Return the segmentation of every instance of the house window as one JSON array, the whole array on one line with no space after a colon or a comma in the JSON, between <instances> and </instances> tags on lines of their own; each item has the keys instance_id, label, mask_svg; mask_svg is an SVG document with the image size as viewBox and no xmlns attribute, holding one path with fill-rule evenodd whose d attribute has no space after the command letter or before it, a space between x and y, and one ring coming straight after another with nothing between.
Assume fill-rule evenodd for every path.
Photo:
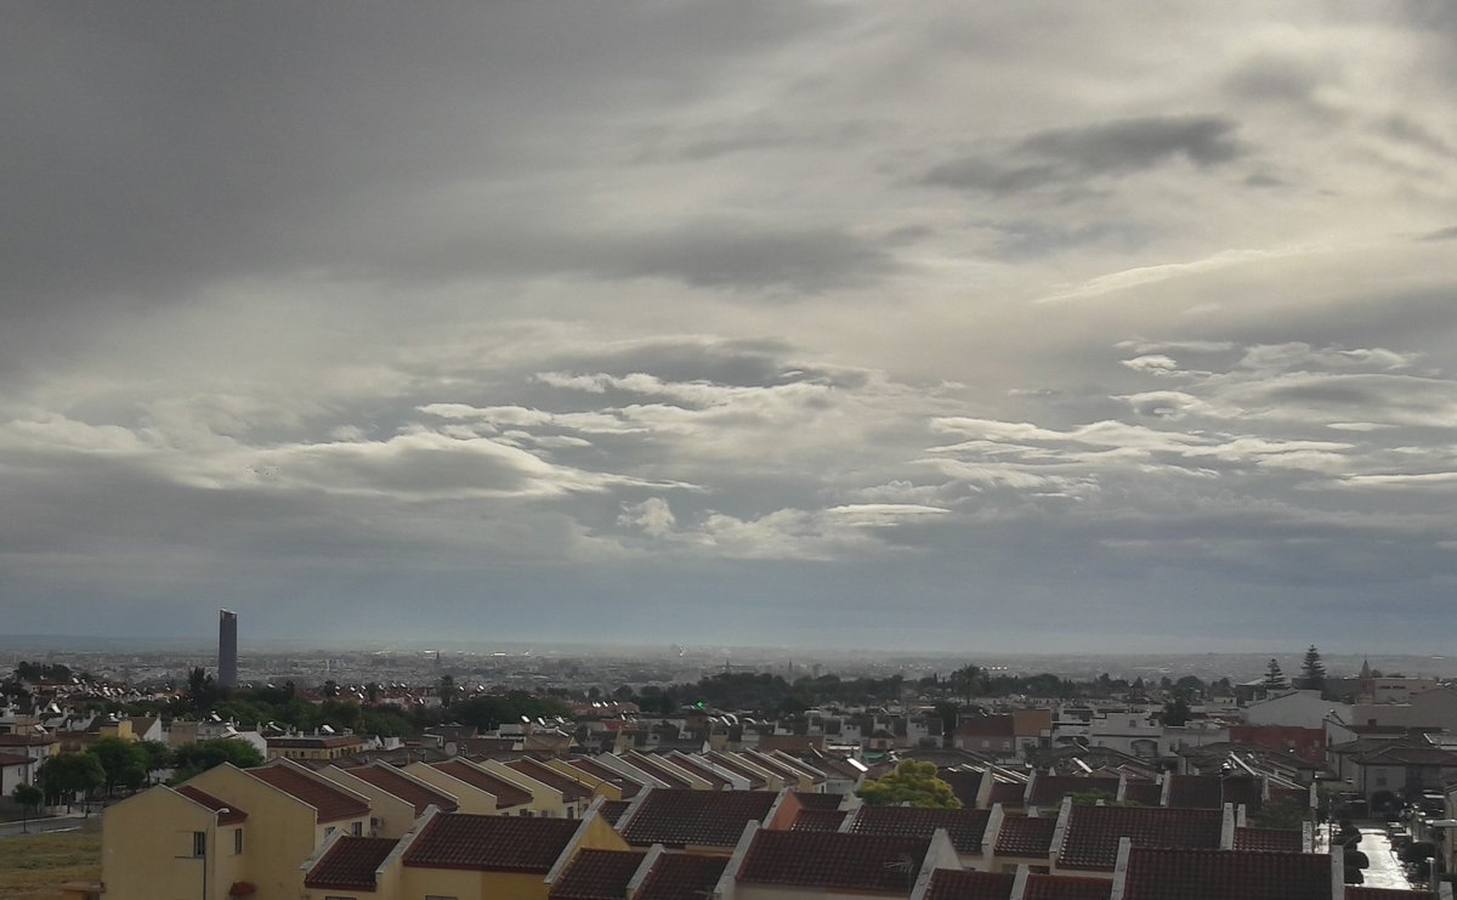
<instances>
[{"instance_id":1,"label":"house window","mask_svg":"<svg viewBox=\"0 0 1457 900\"><path fill-rule=\"evenodd\" d=\"M362 835L363 827L363 822L357 821L352 824L352 834L357 837Z\"/></svg>"},{"instance_id":2,"label":"house window","mask_svg":"<svg viewBox=\"0 0 1457 900\"><path fill-rule=\"evenodd\" d=\"M243 829L239 828L234 831L234 855L239 855L243 853L244 844Z\"/></svg>"},{"instance_id":3,"label":"house window","mask_svg":"<svg viewBox=\"0 0 1457 900\"><path fill-rule=\"evenodd\" d=\"M193 850L192 855L195 857L206 857L206 832L198 831L193 833Z\"/></svg>"}]
</instances>

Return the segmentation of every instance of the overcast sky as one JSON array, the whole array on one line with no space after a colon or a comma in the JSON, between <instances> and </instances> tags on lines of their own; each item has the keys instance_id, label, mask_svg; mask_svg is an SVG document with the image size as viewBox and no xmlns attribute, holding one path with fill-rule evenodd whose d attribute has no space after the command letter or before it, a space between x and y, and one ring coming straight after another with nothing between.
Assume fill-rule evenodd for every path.
<instances>
[{"instance_id":1,"label":"overcast sky","mask_svg":"<svg viewBox=\"0 0 1457 900\"><path fill-rule=\"evenodd\" d=\"M208 635L220 605L241 611L243 637L592 640L1049 650L1225 649L1440 650L1457 631L1457 5L1433 2L1221 3L550 2L520 3L7 3L0 16L0 631L19 633Z\"/></svg>"}]
</instances>

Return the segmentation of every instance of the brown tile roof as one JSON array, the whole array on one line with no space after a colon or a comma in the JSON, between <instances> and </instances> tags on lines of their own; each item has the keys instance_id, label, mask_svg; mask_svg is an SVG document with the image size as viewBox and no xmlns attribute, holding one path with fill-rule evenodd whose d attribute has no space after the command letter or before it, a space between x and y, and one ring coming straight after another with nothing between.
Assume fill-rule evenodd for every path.
<instances>
[{"instance_id":1,"label":"brown tile roof","mask_svg":"<svg viewBox=\"0 0 1457 900\"><path fill-rule=\"evenodd\" d=\"M610 825L615 827L622 815L631 804L631 801L625 800L616 801L606 800L598 810L600 817Z\"/></svg>"},{"instance_id":2,"label":"brown tile roof","mask_svg":"<svg viewBox=\"0 0 1457 900\"><path fill-rule=\"evenodd\" d=\"M1120 780L1116 778L1110 778L1051 775L1039 775L1033 780L1031 803L1040 806L1054 806L1060 804L1064 797L1076 794L1103 794L1109 800L1116 798Z\"/></svg>"},{"instance_id":3,"label":"brown tile roof","mask_svg":"<svg viewBox=\"0 0 1457 900\"><path fill-rule=\"evenodd\" d=\"M367 818L371 812L368 804L326 782L320 777L307 774L287 765L275 764L244 770L249 774L316 808L318 824L358 818Z\"/></svg>"},{"instance_id":4,"label":"brown tile roof","mask_svg":"<svg viewBox=\"0 0 1457 900\"><path fill-rule=\"evenodd\" d=\"M1003 819L997 838L994 851L997 856L1044 857L1049 856L1057 819L1050 817L1009 816Z\"/></svg>"},{"instance_id":5,"label":"brown tile roof","mask_svg":"<svg viewBox=\"0 0 1457 900\"><path fill-rule=\"evenodd\" d=\"M1171 780L1168 807L1191 809L1221 809L1223 803L1244 804L1252 811L1261 806L1263 786L1260 780L1251 776L1226 776L1212 775L1174 774L1168 776Z\"/></svg>"},{"instance_id":6,"label":"brown tile roof","mask_svg":"<svg viewBox=\"0 0 1457 900\"><path fill-rule=\"evenodd\" d=\"M1190 810L1155 807L1118 807L1074 806L1067 827L1058 861L1060 867L1096 871L1110 871L1115 867L1120 837L1130 837L1135 847L1219 848L1222 835L1223 817L1219 810Z\"/></svg>"},{"instance_id":7,"label":"brown tile roof","mask_svg":"<svg viewBox=\"0 0 1457 900\"><path fill-rule=\"evenodd\" d=\"M557 770L537 760L526 757L506 762L505 765L526 776L545 784L562 793L564 802L571 802L590 799L593 795L591 790L581 783L563 774Z\"/></svg>"},{"instance_id":8,"label":"brown tile roof","mask_svg":"<svg viewBox=\"0 0 1457 900\"><path fill-rule=\"evenodd\" d=\"M414 805L416 816L423 815L428 806L434 805L443 812L455 812L459 805L449 795L425 785L388 765L370 765L345 769L348 773L398 798Z\"/></svg>"},{"instance_id":9,"label":"brown tile roof","mask_svg":"<svg viewBox=\"0 0 1457 900\"><path fill-rule=\"evenodd\" d=\"M1011 873L997 873L966 870L937 869L933 873L925 900L1010 900L1015 876Z\"/></svg>"},{"instance_id":10,"label":"brown tile roof","mask_svg":"<svg viewBox=\"0 0 1457 900\"><path fill-rule=\"evenodd\" d=\"M765 788L768 782L764 775L745 765L742 760L724 753L716 751L707 754L707 758L711 763L748 780L752 790L760 790Z\"/></svg>"},{"instance_id":11,"label":"brown tile roof","mask_svg":"<svg viewBox=\"0 0 1457 900\"><path fill-rule=\"evenodd\" d=\"M670 761L701 779L708 781L718 790L726 790L733 789L733 783L700 758L686 754L679 754L669 757Z\"/></svg>"},{"instance_id":12,"label":"brown tile roof","mask_svg":"<svg viewBox=\"0 0 1457 900\"><path fill-rule=\"evenodd\" d=\"M1133 848L1129 858L1123 900L1230 900L1329 900L1332 886L1330 858L1323 854L1144 848Z\"/></svg>"},{"instance_id":13,"label":"brown tile roof","mask_svg":"<svg viewBox=\"0 0 1457 900\"><path fill-rule=\"evenodd\" d=\"M216 812L223 809L229 811L218 816L218 824L229 825L240 823L247 819L247 813L231 804L190 785L183 785L176 788L177 792L202 805Z\"/></svg>"},{"instance_id":14,"label":"brown tile roof","mask_svg":"<svg viewBox=\"0 0 1457 900\"><path fill-rule=\"evenodd\" d=\"M584 849L575 855L567 867L552 886L549 895L552 900L621 900L625 898L627 885L646 856L645 852Z\"/></svg>"},{"instance_id":15,"label":"brown tile roof","mask_svg":"<svg viewBox=\"0 0 1457 900\"><path fill-rule=\"evenodd\" d=\"M0 768L33 764L36 760L29 756L17 754L5 753L0 753Z\"/></svg>"},{"instance_id":16,"label":"brown tile roof","mask_svg":"<svg viewBox=\"0 0 1457 900\"><path fill-rule=\"evenodd\" d=\"M1162 801L1162 786L1159 782L1153 781L1128 780L1124 788L1124 801L1145 806L1160 806Z\"/></svg>"},{"instance_id":17,"label":"brown tile roof","mask_svg":"<svg viewBox=\"0 0 1457 900\"><path fill-rule=\"evenodd\" d=\"M795 791L794 797L804 809L839 809L844 799L843 795L836 794Z\"/></svg>"},{"instance_id":18,"label":"brown tile roof","mask_svg":"<svg viewBox=\"0 0 1457 900\"><path fill-rule=\"evenodd\" d=\"M958 770L945 770L938 773L938 777L947 782L952 788L953 792L962 803L964 807L971 808L975 807L983 773L974 771Z\"/></svg>"},{"instance_id":19,"label":"brown tile roof","mask_svg":"<svg viewBox=\"0 0 1457 900\"><path fill-rule=\"evenodd\" d=\"M690 789L694 787L692 783L665 765L660 761L645 754L633 752L625 755L624 760L628 763L643 771L672 788L681 789Z\"/></svg>"},{"instance_id":20,"label":"brown tile roof","mask_svg":"<svg viewBox=\"0 0 1457 900\"><path fill-rule=\"evenodd\" d=\"M633 900L701 900L710 896L729 861L727 857L700 856L688 854L662 854L635 895Z\"/></svg>"},{"instance_id":21,"label":"brown tile roof","mask_svg":"<svg viewBox=\"0 0 1457 900\"><path fill-rule=\"evenodd\" d=\"M49 735L21 734L0 734L0 746L46 746L58 743L58 739Z\"/></svg>"},{"instance_id":22,"label":"brown tile roof","mask_svg":"<svg viewBox=\"0 0 1457 900\"><path fill-rule=\"evenodd\" d=\"M623 837L630 845L645 846L660 842L668 847L680 848L688 845L731 848L736 844L748 821L762 821L777 798L777 793L765 791L736 791L722 792L664 789L650 791L622 830Z\"/></svg>"},{"instance_id":23,"label":"brown tile roof","mask_svg":"<svg viewBox=\"0 0 1457 900\"><path fill-rule=\"evenodd\" d=\"M1022 806L1025 793L1025 783L997 781L992 786L988 802L992 804L1000 803L1006 806Z\"/></svg>"},{"instance_id":24,"label":"brown tile roof","mask_svg":"<svg viewBox=\"0 0 1457 900\"><path fill-rule=\"evenodd\" d=\"M978 716L962 719L958 725L957 734L966 737L991 737L1009 739L1015 736L1014 718L1009 715L995 715L993 716Z\"/></svg>"},{"instance_id":25,"label":"brown tile roof","mask_svg":"<svg viewBox=\"0 0 1457 900\"><path fill-rule=\"evenodd\" d=\"M1107 900L1111 897L1112 883L1111 879L1041 874L1029 874L1022 900Z\"/></svg>"},{"instance_id":26,"label":"brown tile roof","mask_svg":"<svg viewBox=\"0 0 1457 900\"><path fill-rule=\"evenodd\" d=\"M812 777L810 773L800 771L789 764L771 756L750 750L746 750L739 755L748 762L779 776L784 779L787 785L797 785L804 779L808 778L813 782L825 780L821 777L817 779Z\"/></svg>"},{"instance_id":27,"label":"brown tile roof","mask_svg":"<svg viewBox=\"0 0 1457 900\"><path fill-rule=\"evenodd\" d=\"M836 809L819 809L811 807L803 809L799 812L791 825L791 830L828 831L838 831L847 815L848 811Z\"/></svg>"},{"instance_id":28,"label":"brown tile roof","mask_svg":"<svg viewBox=\"0 0 1457 900\"><path fill-rule=\"evenodd\" d=\"M503 809L530 804L533 798L529 792L510 783L467 762L458 759L430 764L436 769L457 779L496 796L497 808Z\"/></svg>"},{"instance_id":29,"label":"brown tile roof","mask_svg":"<svg viewBox=\"0 0 1457 900\"><path fill-rule=\"evenodd\" d=\"M1235 828L1233 850L1258 850L1288 852L1302 852L1304 848L1302 831L1246 827Z\"/></svg>"},{"instance_id":30,"label":"brown tile roof","mask_svg":"<svg viewBox=\"0 0 1457 900\"><path fill-rule=\"evenodd\" d=\"M305 875L304 885L309 888L372 891L376 889L375 872L396 845L396 839L343 836L333 846Z\"/></svg>"},{"instance_id":31,"label":"brown tile roof","mask_svg":"<svg viewBox=\"0 0 1457 900\"><path fill-rule=\"evenodd\" d=\"M404 856L404 866L537 873L548 872L579 826L578 822L566 819L534 818L455 813L438 815L422 830Z\"/></svg>"},{"instance_id":32,"label":"brown tile roof","mask_svg":"<svg viewBox=\"0 0 1457 900\"><path fill-rule=\"evenodd\" d=\"M589 757L573 757L568 761L572 766L593 777L605 781L619 789L624 799L631 799L644 788L642 784L625 776L621 773L597 762Z\"/></svg>"},{"instance_id":33,"label":"brown tile roof","mask_svg":"<svg viewBox=\"0 0 1457 900\"><path fill-rule=\"evenodd\" d=\"M828 832L760 830L754 837L737 875L739 883L782 885L808 888L854 890L858 892L883 892L905 896L912 886L929 845L929 840L917 837Z\"/></svg>"},{"instance_id":34,"label":"brown tile roof","mask_svg":"<svg viewBox=\"0 0 1457 900\"><path fill-rule=\"evenodd\" d=\"M266 738L267 744L270 748L298 748L317 749L346 747L361 745L365 742L362 737L355 735L346 735L324 736L280 736Z\"/></svg>"},{"instance_id":35,"label":"brown tile roof","mask_svg":"<svg viewBox=\"0 0 1457 900\"><path fill-rule=\"evenodd\" d=\"M905 807L873 807L865 806L860 808L852 822L849 831L858 834L911 837L924 840L929 839L939 827L945 829L959 854L980 854L982 841L989 817L989 811L972 809L948 810Z\"/></svg>"}]
</instances>

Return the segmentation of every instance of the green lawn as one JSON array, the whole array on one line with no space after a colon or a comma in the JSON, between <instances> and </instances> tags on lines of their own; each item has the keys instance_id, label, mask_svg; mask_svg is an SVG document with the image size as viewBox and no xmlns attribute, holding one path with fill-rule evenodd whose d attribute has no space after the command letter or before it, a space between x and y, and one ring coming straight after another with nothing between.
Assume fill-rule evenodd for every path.
<instances>
[{"instance_id":1,"label":"green lawn","mask_svg":"<svg viewBox=\"0 0 1457 900\"><path fill-rule=\"evenodd\" d=\"M59 884L74 880L98 880L100 876L101 837L98 820L93 820L80 832L0 838L0 900L51 900L59 895L53 890Z\"/></svg>"}]
</instances>

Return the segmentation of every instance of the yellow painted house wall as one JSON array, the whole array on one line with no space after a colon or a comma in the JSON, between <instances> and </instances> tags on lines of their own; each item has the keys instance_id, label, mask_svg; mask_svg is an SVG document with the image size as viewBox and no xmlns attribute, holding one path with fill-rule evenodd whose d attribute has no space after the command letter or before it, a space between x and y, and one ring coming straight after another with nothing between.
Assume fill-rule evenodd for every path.
<instances>
[{"instance_id":1,"label":"yellow painted house wall","mask_svg":"<svg viewBox=\"0 0 1457 900\"><path fill-rule=\"evenodd\" d=\"M476 763L497 777L530 792L534 799L528 806L538 817L567 818L566 806L559 791L543 783L530 778L498 761L488 759Z\"/></svg>"},{"instance_id":2,"label":"yellow painted house wall","mask_svg":"<svg viewBox=\"0 0 1457 900\"><path fill-rule=\"evenodd\" d=\"M398 900L418 900L431 895L457 898L457 900L485 900L486 896L483 891L483 873L473 870L439 869L402 866Z\"/></svg>"},{"instance_id":3,"label":"yellow painted house wall","mask_svg":"<svg viewBox=\"0 0 1457 900\"><path fill-rule=\"evenodd\" d=\"M373 837L399 838L412 826L416 818L414 805L401 799L370 783L350 775L347 771L331 765L317 771L316 774L348 790L368 798L372 817L379 820L378 827L373 829ZM366 822L364 828L364 835L371 836L371 824Z\"/></svg>"},{"instance_id":4,"label":"yellow painted house wall","mask_svg":"<svg viewBox=\"0 0 1457 900\"><path fill-rule=\"evenodd\" d=\"M618 851L628 851L632 849L618 832L604 819L599 815L594 815L586 823L587 830L578 846L578 850L585 849L609 850Z\"/></svg>"},{"instance_id":5,"label":"yellow painted house wall","mask_svg":"<svg viewBox=\"0 0 1457 900\"><path fill-rule=\"evenodd\" d=\"M248 814L248 821L255 824L247 830L243 866L247 879L259 889L253 900L292 900L301 894L303 875L299 867L311 856L323 840L323 828L316 825L316 812L314 808L226 763L198 775L187 783L230 803L235 803Z\"/></svg>"},{"instance_id":6,"label":"yellow painted house wall","mask_svg":"<svg viewBox=\"0 0 1457 900\"><path fill-rule=\"evenodd\" d=\"M623 799L621 790L609 782L594 777L571 766L566 761L551 759L542 761L547 765L582 784L591 790L597 795L612 801L618 801Z\"/></svg>"},{"instance_id":7,"label":"yellow painted house wall","mask_svg":"<svg viewBox=\"0 0 1457 900\"><path fill-rule=\"evenodd\" d=\"M165 787L158 787L138 794L106 809L102 825L102 878L108 900L180 900L202 896L203 860L193 856L193 832L202 831L208 834L208 864L216 860L216 818L214 813ZM223 900L226 894L212 890L217 880L209 873L208 900Z\"/></svg>"},{"instance_id":8,"label":"yellow painted house wall","mask_svg":"<svg viewBox=\"0 0 1457 900\"><path fill-rule=\"evenodd\" d=\"M459 780L423 762L415 762L404 767L403 771L424 781L455 797L458 804L458 811L464 813L494 815L498 812L494 795Z\"/></svg>"}]
</instances>

